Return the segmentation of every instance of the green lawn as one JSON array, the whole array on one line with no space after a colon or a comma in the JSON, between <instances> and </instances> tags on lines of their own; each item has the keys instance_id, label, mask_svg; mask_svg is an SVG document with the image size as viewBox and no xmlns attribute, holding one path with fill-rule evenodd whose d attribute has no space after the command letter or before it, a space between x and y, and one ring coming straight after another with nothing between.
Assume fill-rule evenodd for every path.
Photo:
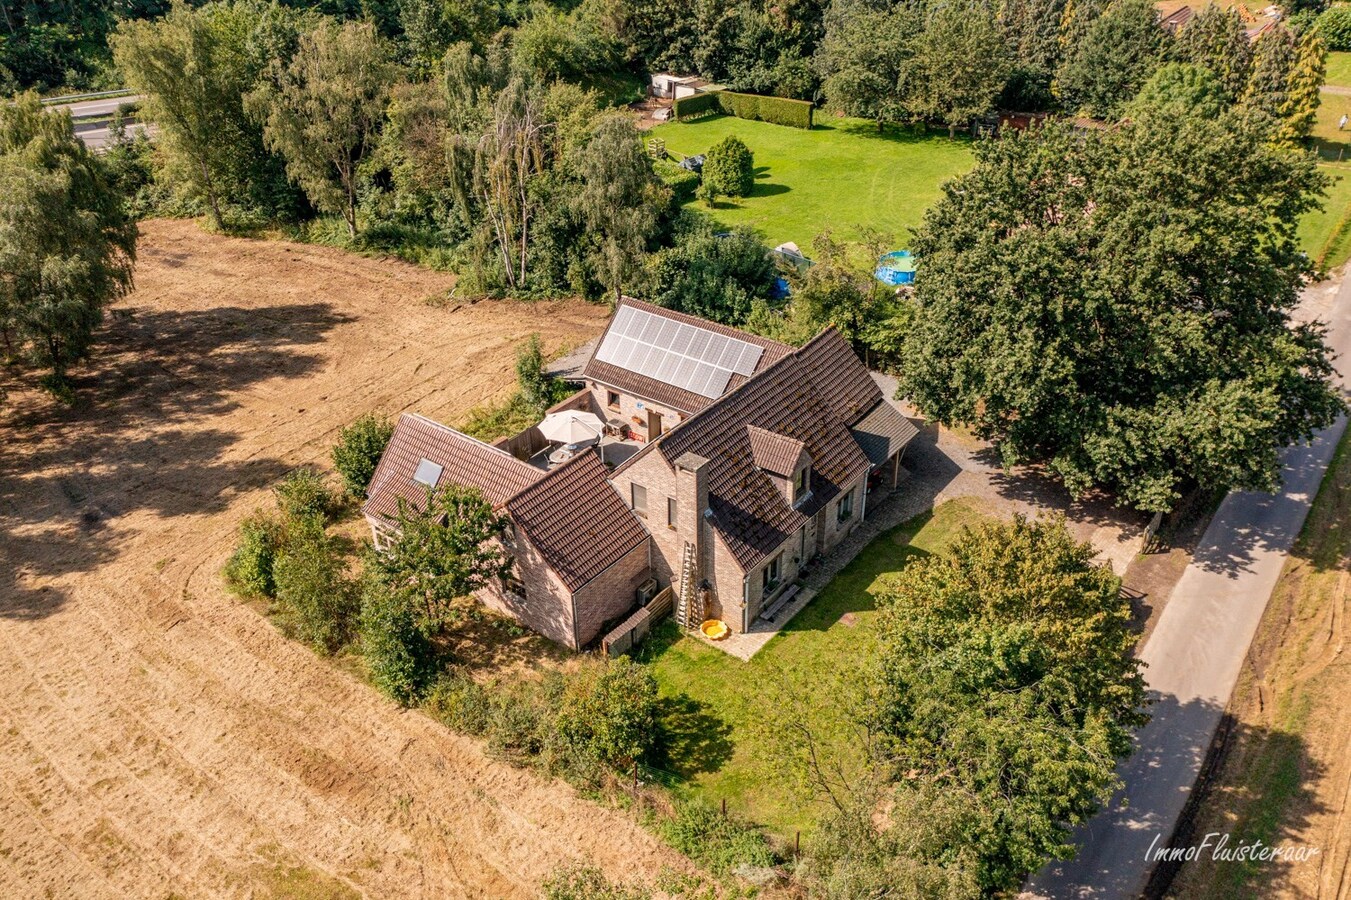
<instances>
[{"instance_id":1,"label":"green lawn","mask_svg":"<svg viewBox=\"0 0 1351 900\"><path fill-rule=\"evenodd\" d=\"M1318 168L1332 179L1322 210L1316 210L1306 214L1300 223L1298 234L1301 247L1318 263L1328 269L1341 265L1351 256L1351 233L1339 228L1351 213L1351 167L1340 167L1323 164Z\"/></svg>"},{"instance_id":2,"label":"green lawn","mask_svg":"<svg viewBox=\"0 0 1351 900\"><path fill-rule=\"evenodd\" d=\"M1329 52L1327 56L1325 80L1325 84L1336 86L1351 88L1351 52Z\"/></svg>"},{"instance_id":3,"label":"green lawn","mask_svg":"<svg viewBox=\"0 0 1351 900\"><path fill-rule=\"evenodd\" d=\"M755 153L756 185L751 197L722 201L711 214L729 226L748 225L758 230L770 245L792 240L809 253L812 240L826 227L845 240L857 239L860 226L871 226L894 235L897 247L903 247L925 211L938 198L941 183L969 169L974 161L967 139L949 141L945 135L920 136L907 129L890 128L881 136L873 123L861 120L826 118L811 131L722 115L688 123L666 123L650 133L664 140L669 151L685 155L701 154L727 135L737 135ZM698 208L708 210L701 202L694 201Z\"/></svg>"},{"instance_id":4,"label":"green lawn","mask_svg":"<svg viewBox=\"0 0 1351 900\"><path fill-rule=\"evenodd\" d=\"M847 700L857 683L856 668L874 646L876 616L874 596L889 576L913 559L944 551L963 526L984 518L974 503L956 499L877 538L747 664L686 635L682 636L669 620L642 651L659 682L665 708L664 722L673 747L660 767L679 776L678 789L717 804L726 799L731 809L791 841L795 830L810 831L821 809L782 758L795 739L784 726L783 710L793 702L809 713L823 740L848 756L857 750L848 721ZM840 620L847 612L853 615L849 623Z\"/></svg>"}]
</instances>

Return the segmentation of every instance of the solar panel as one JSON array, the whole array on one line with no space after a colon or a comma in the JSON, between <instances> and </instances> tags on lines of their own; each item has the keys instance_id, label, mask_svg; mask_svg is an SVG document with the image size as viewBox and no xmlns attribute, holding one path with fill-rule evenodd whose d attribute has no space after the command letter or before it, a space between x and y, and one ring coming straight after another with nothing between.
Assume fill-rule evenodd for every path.
<instances>
[{"instance_id":1,"label":"solar panel","mask_svg":"<svg viewBox=\"0 0 1351 900\"><path fill-rule=\"evenodd\" d=\"M721 396L734 373L746 376L752 375L764 349L739 339L623 305L617 312L605 339L596 352L596 359L713 399Z\"/></svg>"},{"instance_id":2,"label":"solar panel","mask_svg":"<svg viewBox=\"0 0 1351 900\"><path fill-rule=\"evenodd\" d=\"M679 324L676 335L667 347L670 351L677 354L684 355L687 353L690 343L696 333L696 329L686 324Z\"/></svg>"}]
</instances>

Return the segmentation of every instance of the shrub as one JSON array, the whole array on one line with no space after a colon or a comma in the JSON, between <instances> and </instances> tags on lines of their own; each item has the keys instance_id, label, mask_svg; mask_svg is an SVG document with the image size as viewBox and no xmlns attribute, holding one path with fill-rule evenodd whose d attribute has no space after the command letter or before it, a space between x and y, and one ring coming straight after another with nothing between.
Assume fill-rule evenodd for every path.
<instances>
[{"instance_id":1,"label":"shrub","mask_svg":"<svg viewBox=\"0 0 1351 900\"><path fill-rule=\"evenodd\" d=\"M321 522L325 520L334 504L334 498L322 474L311 468L301 468L289 473L274 490L279 508L288 519L315 519Z\"/></svg>"},{"instance_id":2,"label":"shrub","mask_svg":"<svg viewBox=\"0 0 1351 900\"><path fill-rule=\"evenodd\" d=\"M557 715L556 727L560 737L578 754L601 765L626 770L651 749L657 722L657 682L646 667L626 657L606 661L603 666L586 668L570 677L564 689Z\"/></svg>"},{"instance_id":3,"label":"shrub","mask_svg":"<svg viewBox=\"0 0 1351 900\"><path fill-rule=\"evenodd\" d=\"M683 168L669 160L662 159L654 162L653 167L656 174L672 191L677 203L686 203L695 197L700 183L700 178L697 173Z\"/></svg>"},{"instance_id":4,"label":"shrub","mask_svg":"<svg viewBox=\"0 0 1351 900\"><path fill-rule=\"evenodd\" d=\"M554 402L556 380L545 371L539 333L532 333L524 344L518 350L515 365L521 399L532 409L541 413Z\"/></svg>"},{"instance_id":5,"label":"shrub","mask_svg":"<svg viewBox=\"0 0 1351 900\"><path fill-rule=\"evenodd\" d=\"M745 144L732 134L715 145L707 152L702 175L703 181L719 194L734 197L743 197L750 194L754 185L754 165L753 154Z\"/></svg>"},{"instance_id":6,"label":"shrub","mask_svg":"<svg viewBox=\"0 0 1351 900\"><path fill-rule=\"evenodd\" d=\"M332 653L341 648L350 636L352 621L356 612L352 586L343 574L343 561L331 538L324 533L321 520L308 516L293 520L288 527L284 545L276 557L273 569L275 584L275 616L284 633L307 643L324 652Z\"/></svg>"},{"instance_id":7,"label":"shrub","mask_svg":"<svg viewBox=\"0 0 1351 900\"><path fill-rule=\"evenodd\" d=\"M1325 40L1330 51L1351 51L1351 6L1341 5L1335 5L1320 14L1316 22L1316 30Z\"/></svg>"},{"instance_id":8,"label":"shrub","mask_svg":"<svg viewBox=\"0 0 1351 900\"><path fill-rule=\"evenodd\" d=\"M377 579L368 578L365 582L361 600L360 625L361 650L373 682L379 690L403 705L412 705L422 697L435 672L436 662L434 648L419 628L408 597L392 590Z\"/></svg>"},{"instance_id":9,"label":"shrub","mask_svg":"<svg viewBox=\"0 0 1351 900\"><path fill-rule=\"evenodd\" d=\"M673 816L657 825L663 839L675 849L717 874L725 874L740 866L767 867L775 864L774 856L763 834L753 827L728 816L701 800L678 801Z\"/></svg>"},{"instance_id":10,"label":"shrub","mask_svg":"<svg viewBox=\"0 0 1351 900\"><path fill-rule=\"evenodd\" d=\"M426 704L428 713L452 730L462 734L482 737L491 729L493 718L493 705L491 696L487 690L467 676L454 672L449 672L441 675L428 693Z\"/></svg>"},{"instance_id":11,"label":"shrub","mask_svg":"<svg viewBox=\"0 0 1351 900\"><path fill-rule=\"evenodd\" d=\"M611 882L599 868L582 864L573 864L555 871L542 885L544 900L649 900L652 895L650 891L638 885L628 885Z\"/></svg>"},{"instance_id":12,"label":"shrub","mask_svg":"<svg viewBox=\"0 0 1351 900\"><path fill-rule=\"evenodd\" d=\"M494 682L492 689L492 713L487 738L490 752L522 765L535 764L552 771L557 742L554 712L555 705L550 702L550 695L556 696L561 676L551 672L540 682Z\"/></svg>"},{"instance_id":13,"label":"shrub","mask_svg":"<svg viewBox=\"0 0 1351 900\"><path fill-rule=\"evenodd\" d=\"M259 510L241 522L239 529L239 544L227 563L224 573L228 583L243 595L251 597L273 597L275 593L274 568L275 559L283 539L283 526L276 518Z\"/></svg>"},{"instance_id":14,"label":"shrub","mask_svg":"<svg viewBox=\"0 0 1351 900\"><path fill-rule=\"evenodd\" d=\"M367 413L339 431L338 440L331 453L334 465L342 480L345 491L352 497L362 497L369 485L379 461L392 436L393 426L387 419Z\"/></svg>"}]
</instances>

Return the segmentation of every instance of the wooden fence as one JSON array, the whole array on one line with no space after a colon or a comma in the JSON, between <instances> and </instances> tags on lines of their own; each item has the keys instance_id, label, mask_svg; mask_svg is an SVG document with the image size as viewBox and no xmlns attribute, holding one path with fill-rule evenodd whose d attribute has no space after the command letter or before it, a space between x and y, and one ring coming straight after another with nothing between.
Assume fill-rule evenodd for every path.
<instances>
[{"instance_id":1,"label":"wooden fence","mask_svg":"<svg viewBox=\"0 0 1351 900\"><path fill-rule=\"evenodd\" d=\"M674 601L674 589L669 585L658 593L648 605L637 610L604 637L602 641L602 649L612 658L629 652L646 638L654 626L672 610Z\"/></svg>"},{"instance_id":2,"label":"wooden fence","mask_svg":"<svg viewBox=\"0 0 1351 900\"><path fill-rule=\"evenodd\" d=\"M547 447L549 443L536 426L532 425L515 435L499 438L492 442L492 446L506 451L522 461L526 461ZM589 390L581 389L548 409L545 414L575 409L587 411L594 411L591 407L591 395Z\"/></svg>"}]
</instances>

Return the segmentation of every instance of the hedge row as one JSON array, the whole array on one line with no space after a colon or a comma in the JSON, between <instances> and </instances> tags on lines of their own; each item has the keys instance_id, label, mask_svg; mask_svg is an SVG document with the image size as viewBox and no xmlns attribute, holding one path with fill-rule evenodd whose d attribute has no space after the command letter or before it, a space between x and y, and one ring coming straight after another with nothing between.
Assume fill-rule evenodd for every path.
<instances>
[{"instance_id":1,"label":"hedge row","mask_svg":"<svg viewBox=\"0 0 1351 900\"><path fill-rule=\"evenodd\" d=\"M724 112L739 118L757 120L788 126L810 129L813 124L813 104L809 101L731 92L721 92L716 95Z\"/></svg>"},{"instance_id":2,"label":"hedge row","mask_svg":"<svg viewBox=\"0 0 1351 900\"><path fill-rule=\"evenodd\" d=\"M687 97L676 99L673 103L673 116L678 120L684 120L720 111L721 107L719 97L722 92L713 92L692 95Z\"/></svg>"},{"instance_id":3,"label":"hedge row","mask_svg":"<svg viewBox=\"0 0 1351 900\"><path fill-rule=\"evenodd\" d=\"M724 91L719 91L678 99L673 103L673 113L676 119L682 120L717 111L740 118L763 121L783 125L810 129L813 124L814 105L809 101Z\"/></svg>"}]
</instances>

